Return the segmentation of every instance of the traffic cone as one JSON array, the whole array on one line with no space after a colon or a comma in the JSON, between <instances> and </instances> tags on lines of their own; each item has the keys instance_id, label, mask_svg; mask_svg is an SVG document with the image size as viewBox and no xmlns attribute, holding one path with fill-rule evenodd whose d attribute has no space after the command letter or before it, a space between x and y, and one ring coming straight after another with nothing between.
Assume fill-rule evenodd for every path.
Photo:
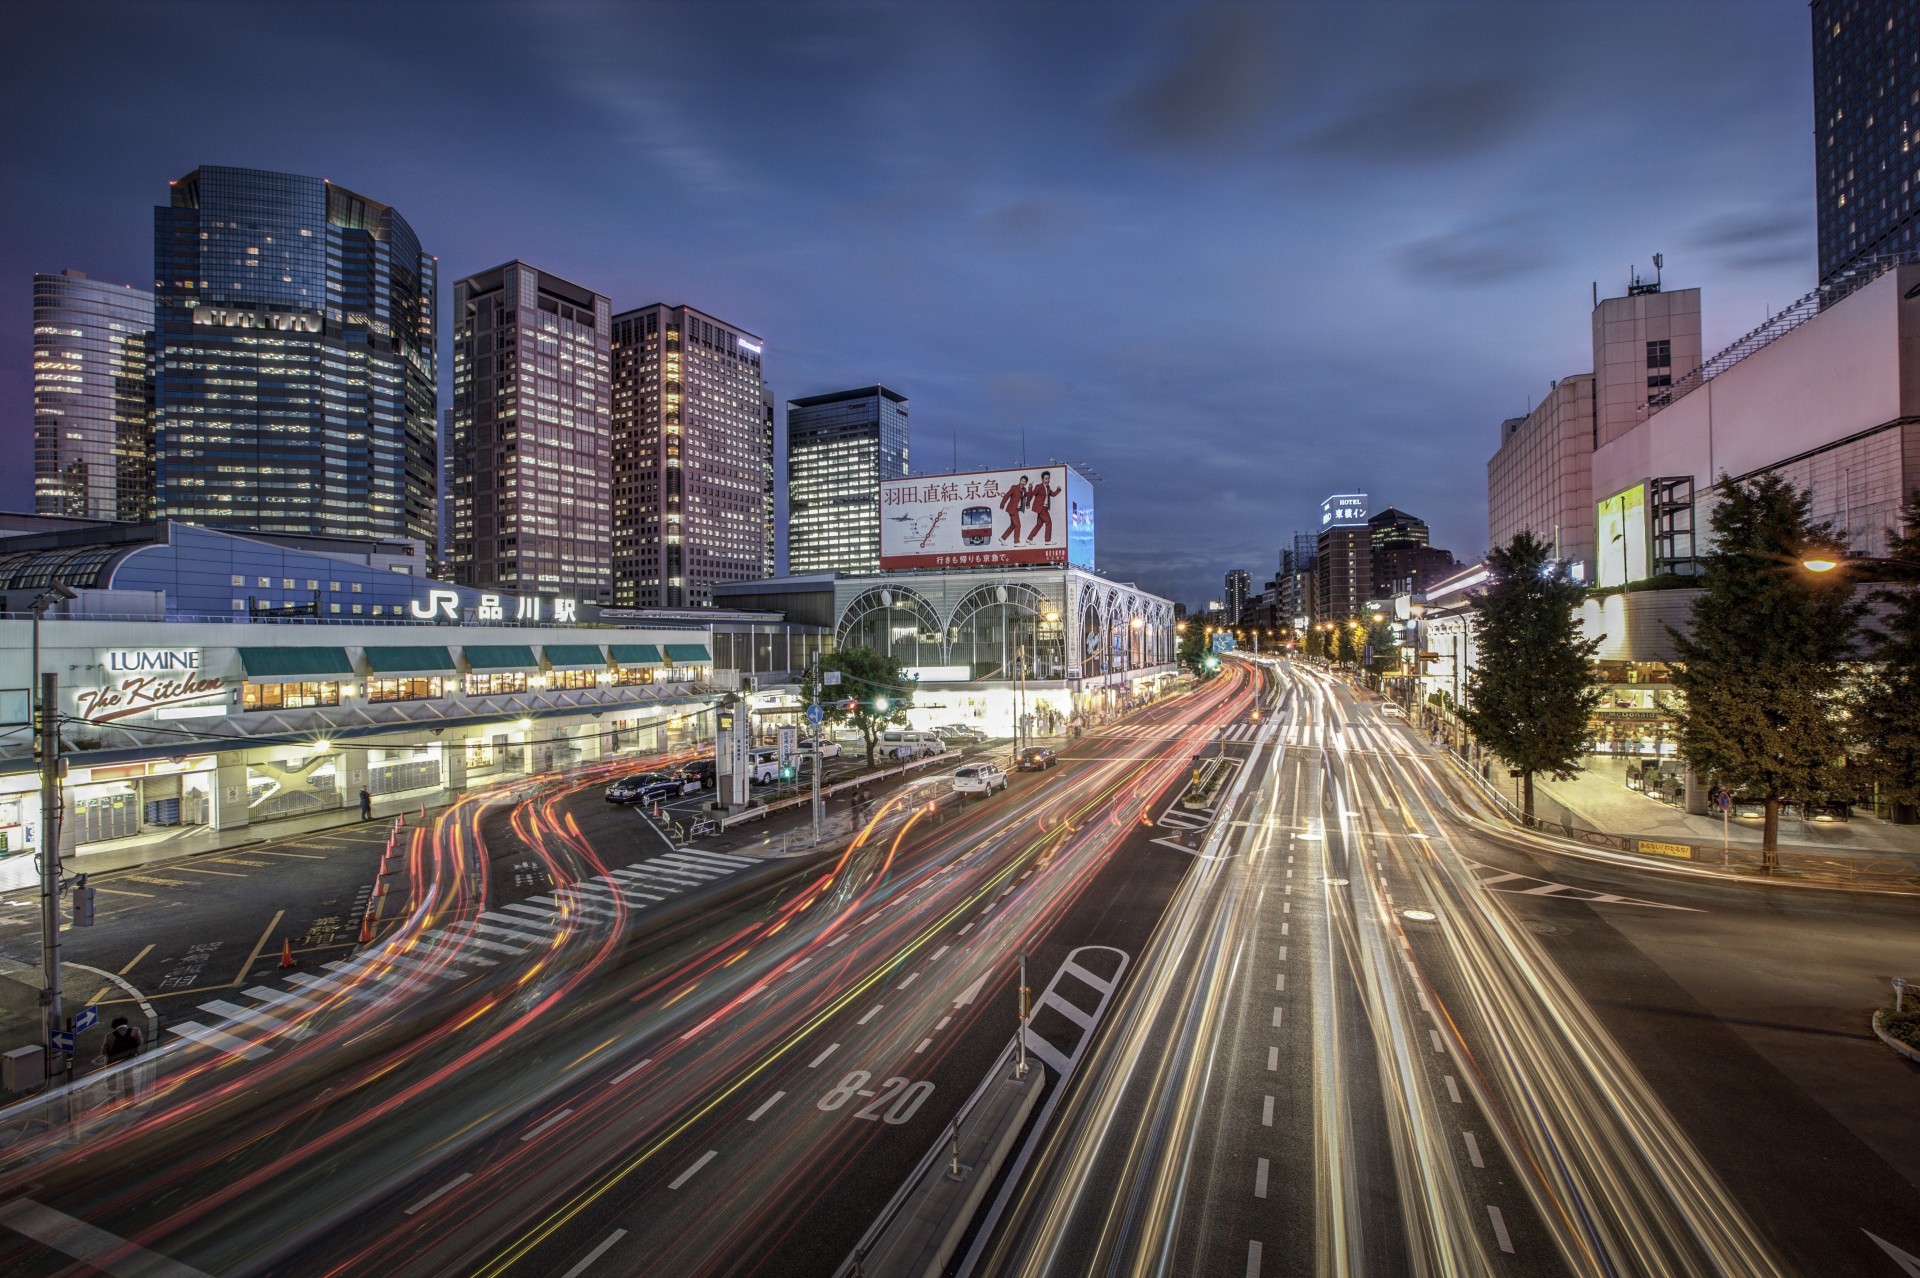
<instances>
[{"instance_id":1,"label":"traffic cone","mask_svg":"<svg viewBox=\"0 0 1920 1278\"><path fill-rule=\"evenodd\" d=\"M283 949L279 964L281 970L291 969L298 966L291 947L290 938L283 938Z\"/></svg>"},{"instance_id":2,"label":"traffic cone","mask_svg":"<svg viewBox=\"0 0 1920 1278\"><path fill-rule=\"evenodd\" d=\"M359 933L358 943L362 945L371 944L374 938L373 933L373 922L371 913L364 915Z\"/></svg>"}]
</instances>

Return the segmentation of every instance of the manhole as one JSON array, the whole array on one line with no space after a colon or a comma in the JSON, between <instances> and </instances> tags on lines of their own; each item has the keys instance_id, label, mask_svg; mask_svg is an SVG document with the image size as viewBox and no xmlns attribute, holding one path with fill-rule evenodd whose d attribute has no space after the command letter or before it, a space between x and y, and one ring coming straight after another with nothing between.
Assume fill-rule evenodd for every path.
<instances>
[{"instance_id":1,"label":"manhole","mask_svg":"<svg viewBox=\"0 0 1920 1278\"><path fill-rule=\"evenodd\" d=\"M1569 929L1549 922L1536 920L1526 920L1523 925L1530 931L1543 935L1555 935L1568 933Z\"/></svg>"}]
</instances>

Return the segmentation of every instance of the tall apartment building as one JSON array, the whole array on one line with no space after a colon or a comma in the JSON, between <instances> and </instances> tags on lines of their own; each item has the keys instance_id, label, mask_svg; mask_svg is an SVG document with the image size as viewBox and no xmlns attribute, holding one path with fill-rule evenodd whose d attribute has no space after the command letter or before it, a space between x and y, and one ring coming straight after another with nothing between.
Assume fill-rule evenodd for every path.
<instances>
[{"instance_id":1,"label":"tall apartment building","mask_svg":"<svg viewBox=\"0 0 1920 1278\"><path fill-rule=\"evenodd\" d=\"M1275 580L1276 593L1275 608L1283 623L1302 628L1311 625L1316 616L1318 604L1318 588L1316 540L1313 534L1295 533L1291 547L1281 550L1278 576Z\"/></svg>"},{"instance_id":2,"label":"tall apartment building","mask_svg":"<svg viewBox=\"0 0 1920 1278\"><path fill-rule=\"evenodd\" d=\"M765 515L772 465L760 337L684 305L656 304L624 312L613 319L613 596L617 605L647 607L709 607L712 584L770 576L773 546Z\"/></svg>"},{"instance_id":3,"label":"tall apartment building","mask_svg":"<svg viewBox=\"0 0 1920 1278\"><path fill-rule=\"evenodd\" d=\"M38 514L113 520L146 520L153 514L153 448L152 444L154 305L153 294L91 279L70 269L58 275L35 274L33 284L34 503Z\"/></svg>"},{"instance_id":4,"label":"tall apartment building","mask_svg":"<svg viewBox=\"0 0 1920 1278\"><path fill-rule=\"evenodd\" d=\"M1920 224L1915 217L1920 198L1920 50L1920 11L1911 0L1813 0L1811 7L1819 279L1824 285L1863 259L1920 250Z\"/></svg>"},{"instance_id":5,"label":"tall apartment building","mask_svg":"<svg viewBox=\"0 0 1920 1278\"><path fill-rule=\"evenodd\" d=\"M291 533L412 538L434 544L437 482L436 267L403 217L390 207L317 177L204 165L171 184L171 202L155 209L155 394L156 514L195 522Z\"/></svg>"},{"instance_id":6,"label":"tall apartment building","mask_svg":"<svg viewBox=\"0 0 1920 1278\"><path fill-rule=\"evenodd\" d=\"M456 583L474 587L602 601L611 599L611 309L608 297L517 260L458 281L454 288L454 400L449 432L450 566Z\"/></svg>"},{"instance_id":7,"label":"tall apartment building","mask_svg":"<svg viewBox=\"0 0 1920 1278\"><path fill-rule=\"evenodd\" d=\"M826 571L873 572L879 571L880 481L906 477L909 472L909 402L904 395L878 384L787 401L788 493L788 571L795 574Z\"/></svg>"},{"instance_id":8,"label":"tall apartment building","mask_svg":"<svg viewBox=\"0 0 1920 1278\"><path fill-rule=\"evenodd\" d=\"M1246 608L1251 588L1251 576L1245 569L1234 569L1227 572L1224 577L1224 598L1225 616L1229 624L1238 624Z\"/></svg>"}]
</instances>

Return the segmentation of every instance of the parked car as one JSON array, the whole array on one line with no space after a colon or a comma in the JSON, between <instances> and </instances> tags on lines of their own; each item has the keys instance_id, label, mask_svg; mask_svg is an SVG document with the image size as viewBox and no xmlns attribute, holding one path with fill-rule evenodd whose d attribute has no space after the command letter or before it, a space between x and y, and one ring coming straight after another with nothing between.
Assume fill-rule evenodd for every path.
<instances>
[{"instance_id":1,"label":"parked car","mask_svg":"<svg viewBox=\"0 0 1920 1278\"><path fill-rule=\"evenodd\" d=\"M1404 712L1400 706L1396 703L1391 701L1386 701L1381 704L1381 713L1396 717L1404 717Z\"/></svg>"},{"instance_id":2,"label":"parked car","mask_svg":"<svg viewBox=\"0 0 1920 1278\"><path fill-rule=\"evenodd\" d=\"M952 788L956 793L990 795L996 791L1005 789L1008 784L1008 777L997 765L989 762L966 764L952 773Z\"/></svg>"},{"instance_id":3,"label":"parked car","mask_svg":"<svg viewBox=\"0 0 1920 1278\"><path fill-rule=\"evenodd\" d=\"M604 798L610 803L652 803L688 793L688 782L680 775L656 772L649 772L619 779L607 787Z\"/></svg>"},{"instance_id":4,"label":"parked car","mask_svg":"<svg viewBox=\"0 0 1920 1278\"><path fill-rule=\"evenodd\" d=\"M1020 751L1016 763L1017 771L1041 771L1053 767L1057 762L1057 754L1052 748L1041 746L1032 746Z\"/></svg>"},{"instance_id":5,"label":"parked car","mask_svg":"<svg viewBox=\"0 0 1920 1278\"><path fill-rule=\"evenodd\" d=\"M780 768L777 751L770 748L756 748L749 753L747 770L750 782L757 784L769 784L778 781Z\"/></svg>"},{"instance_id":6,"label":"parked car","mask_svg":"<svg viewBox=\"0 0 1920 1278\"><path fill-rule=\"evenodd\" d=\"M817 750L822 759L831 759L840 757L843 752L842 747L839 743L826 739L815 740L809 738L798 740L798 749L803 753L811 752Z\"/></svg>"},{"instance_id":7,"label":"parked car","mask_svg":"<svg viewBox=\"0 0 1920 1278\"><path fill-rule=\"evenodd\" d=\"M982 731L972 726L961 724L939 726L933 731L945 741L978 742L983 741L987 738Z\"/></svg>"},{"instance_id":8,"label":"parked car","mask_svg":"<svg viewBox=\"0 0 1920 1278\"><path fill-rule=\"evenodd\" d=\"M947 748L945 743L938 735L908 730L888 730L881 735L879 742L880 749L895 758L908 759L943 753Z\"/></svg>"},{"instance_id":9,"label":"parked car","mask_svg":"<svg viewBox=\"0 0 1920 1278\"><path fill-rule=\"evenodd\" d=\"M709 789L715 785L717 770L716 761L709 759L693 761L679 769L679 775L691 784L691 789Z\"/></svg>"}]
</instances>

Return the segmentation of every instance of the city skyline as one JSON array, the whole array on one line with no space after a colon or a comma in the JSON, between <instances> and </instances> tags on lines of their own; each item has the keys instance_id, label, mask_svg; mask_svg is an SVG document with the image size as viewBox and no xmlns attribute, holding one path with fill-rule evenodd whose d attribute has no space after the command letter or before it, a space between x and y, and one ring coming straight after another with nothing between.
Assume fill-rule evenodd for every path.
<instances>
[{"instance_id":1,"label":"city skyline","mask_svg":"<svg viewBox=\"0 0 1920 1278\"><path fill-rule=\"evenodd\" d=\"M1649 34L1633 9L1563 13L1481 4L1390 25L1308 11L1123 5L1094 33L1055 7L1035 10L1017 49L982 14L956 9L742 8L743 51L716 61L724 14L588 18L584 9L488 10L453 34L431 5L396 14L396 39L418 47L419 74L400 81L313 11L279 10L243 32L195 32L223 55L219 83L154 100L140 67L186 55L191 6L158 16L120 9L107 36L85 8L29 13L22 47L85 42L101 73L88 107L10 142L13 164L64 199L22 209L0 262L0 420L17 448L28 432L30 276L69 268L137 288L149 277L151 189L204 161L319 174L397 203L440 259L443 285L520 252L625 304L678 297L768 335L767 383L781 400L881 379L915 397L922 459L994 467L1044 456L1089 461L1102 476L1108 572L1183 599L1202 595L1231 562L1264 563L1325 491L1358 483L1427 513L1438 541L1471 556L1485 535L1479 473L1504 421L1538 403L1555 368L1577 368L1588 339L1578 298L1621 290L1631 267L1664 250L1672 282L1706 289L1705 344L1715 350L1812 285L1815 274L1811 79L1805 6L1663 6L1661 40L1695 60L1678 80L1640 56ZM429 162L361 127L395 95L423 119L452 120L472 94L462 54L501 42L527 48L530 75L566 96L569 129L503 125L532 158L513 188L468 180L501 144L495 125L428 127ZM291 131L265 47L326 46L363 93L323 130ZM776 105L848 54L887 54L879 83L835 83L802 129ZM632 234L633 198L649 186L673 189L684 208L672 240ZM1298 455L1336 421L1368 473ZM1586 48L1597 75L1551 79L1532 67L1559 47ZM5 90L19 117L51 86L49 69L27 64ZM1154 544L1168 510L1206 511L1174 550ZM970 83L1014 87L1001 104L943 88ZM441 326L441 404L451 404L450 324ZM0 505L25 508L31 489L15 477ZM1291 51L1309 44L1341 52L1309 66ZM1071 63L1070 76L1027 75L1047 59ZM1156 297L1152 324L1122 297ZM216 109L236 93L263 107Z\"/></svg>"}]
</instances>

